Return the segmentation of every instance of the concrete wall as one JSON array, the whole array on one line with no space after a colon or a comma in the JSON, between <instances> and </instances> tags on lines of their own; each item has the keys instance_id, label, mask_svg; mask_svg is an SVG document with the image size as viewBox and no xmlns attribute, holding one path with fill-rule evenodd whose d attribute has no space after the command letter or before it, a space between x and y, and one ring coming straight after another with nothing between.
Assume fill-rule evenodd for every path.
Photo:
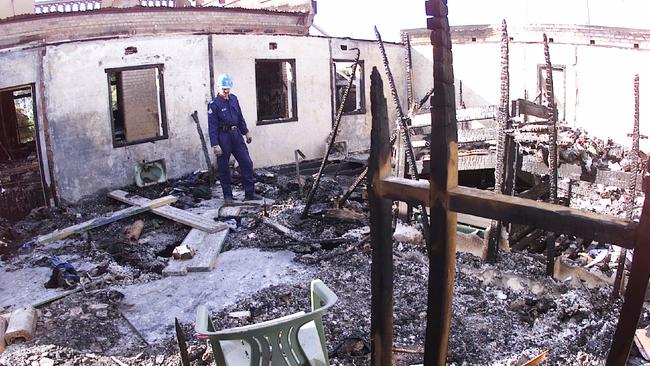
<instances>
[{"instance_id":1,"label":"concrete wall","mask_svg":"<svg viewBox=\"0 0 650 366\"><path fill-rule=\"evenodd\" d=\"M162 38L137 38L65 44L47 48L45 82L47 86L46 101L53 155L55 180L60 198L73 201L101 189L119 187L133 182L134 167L138 162L165 159L168 169L168 177L174 178L205 166L200 149L200 141L190 115L194 110L203 111L209 98L209 76L207 64L207 36L175 36ZM105 69L144 65L148 64L164 64L164 87L168 135L167 139L121 147L113 147L107 76ZM125 47L137 47L138 53L125 55ZM200 115L206 131L205 113Z\"/></svg>"},{"instance_id":2,"label":"concrete wall","mask_svg":"<svg viewBox=\"0 0 650 366\"><path fill-rule=\"evenodd\" d=\"M564 113L559 112L569 126L584 128L591 134L604 138L611 137L617 142L628 146L632 143L627 135L632 131L634 108L633 81L635 72L641 75L640 121L642 134L650 135L650 120L644 110L650 110L650 94L643 91L645 83L650 83L650 73L645 73L646 66L650 60L650 31L614 28L558 26L509 27L510 45L510 99L524 98L525 92L532 101L538 94L538 66L545 63L541 36L545 32L554 41L549 45L552 64L565 69L564 74L554 71L554 85L556 96L564 105ZM452 28L453 55L457 105L460 104L459 85L462 80L464 102L467 108L499 103L500 43L500 26L469 26ZM413 30L416 73L425 78L431 76L431 48L428 37L423 30ZM641 140L642 150L650 150L650 140Z\"/></svg>"},{"instance_id":3,"label":"concrete wall","mask_svg":"<svg viewBox=\"0 0 650 366\"><path fill-rule=\"evenodd\" d=\"M44 96L37 93L39 120L47 119L53 169L52 173L59 198L72 202L99 190L116 188L133 182L134 167L138 162L165 159L169 178L175 178L206 167L201 151L200 141L190 115L196 109L207 139L207 119L206 106L210 99L210 84L207 35L171 35L167 36L136 36L128 38L63 43L44 47L43 71ZM370 74L373 66L377 66L384 75L379 52L375 42L320 37L265 35L214 35L213 42L214 74L229 73L236 82L232 92L239 97L244 116L254 139L249 149L256 168L293 162L295 149L300 149L309 159L322 157L333 120L332 89L330 67L332 58L351 59L355 53L341 51L341 44L361 48L361 59L365 61L365 85L366 113L343 117L341 124L341 132L337 140L346 140L351 151L365 150L369 148L371 116L370 109ZM129 67L163 64L165 104L168 139L113 148L109 92L106 69ZM257 125L255 59L295 59L297 95L297 121L273 124ZM0 53L0 88L32 83L40 85L40 48L25 51L13 50ZM406 89L401 64L403 50L400 45L386 44L400 94L404 97ZM390 100L388 84L384 76L386 97ZM389 114L395 119L395 110L389 102ZM137 53L125 54L127 49L137 48ZM269 49L269 41L278 44L276 49Z\"/></svg>"},{"instance_id":4,"label":"concrete wall","mask_svg":"<svg viewBox=\"0 0 650 366\"><path fill-rule=\"evenodd\" d=\"M388 101L389 121L393 126L397 115L395 107L392 101L388 80L385 73L380 52L376 42L331 38L332 59L341 59L353 61L357 51L349 51L352 47L360 48L360 60L364 60L365 114L344 115L341 119L339 136L336 141L346 140L349 151L357 151L369 149L370 139L370 131L372 119L370 104L370 76L374 66L380 72L384 85L384 94ZM385 48L398 91L402 106L406 107L406 91L405 70L403 60L405 51L401 45L386 43ZM342 50L340 46L347 46L347 51Z\"/></svg>"}]
</instances>

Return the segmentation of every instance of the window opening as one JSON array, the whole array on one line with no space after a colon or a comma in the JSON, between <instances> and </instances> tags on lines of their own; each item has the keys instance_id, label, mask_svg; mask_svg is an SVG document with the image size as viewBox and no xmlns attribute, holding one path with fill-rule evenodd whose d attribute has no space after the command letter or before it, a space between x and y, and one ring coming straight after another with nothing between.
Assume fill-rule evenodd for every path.
<instances>
[{"instance_id":1,"label":"window opening","mask_svg":"<svg viewBox=\"0 0 650 366\"><path fill-rule=\"evenodd\" d=\"M357 66L356 74L345 103L343 107L343 115L357 114L361 114L365 113L364 69L364 65L361 59ZM334 95L336 108L335 113L339 109L343 96L348 85L352 74L354 62L347 60L335 60L333 63L334 73Z\"/></svg>"},{"instance_id":2,"label":"window opening","mask_svg":"<svg viewBox=\"0 0 650 366\"><path fill-rule=\"evenodd\" d=\"M296 79L295 66L295 60L256 60L255 69L256 85L257 107L257 124L266 124L293 121L297 121Z\"/></svg>"},{"instance_id":3,"label":"window opening","mask_svg":"<svg viewBox=\"0 0 650 366\"><path fill-rule=\"evenodd\" d=\"M113 139L113 146L117 147L163 139L167 138L167 126L165 114L162 65L150 65L138 67L107 70L109 90L109 98Z\"/></svg>"}]
</instances>

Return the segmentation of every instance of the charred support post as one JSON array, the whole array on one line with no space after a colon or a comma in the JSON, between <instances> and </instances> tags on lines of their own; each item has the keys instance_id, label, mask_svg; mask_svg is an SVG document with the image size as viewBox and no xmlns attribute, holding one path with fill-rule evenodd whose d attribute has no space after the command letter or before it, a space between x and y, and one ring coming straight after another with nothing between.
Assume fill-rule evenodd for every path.
<instances>
[{"instance_id":1,"label":"charred support post","mask_svg":"<svg viewBox=\"0 0 650 366\"><path fill-rule=\"evenodd\" d=\"M389 84L393 101L397 112L399 131L402 138L401 141L404 145L403 149L406 157L407 165L409 169L404 172L409 175L416 179L419 179L415 157L411 141L408 127L410 124L410 118L405 117L399 98L390 66L382 39L377 27L374 27L375 33L382 57L383 64ZM420 208L421 221L423 228L425 240L429 242L429 219L425 205L421 205Z\"/></svg>"},{"instance_id":2,"label":"charred support post","mask_svg":"<svg viewBox=\"0 0 650 366\"><path fill-rule=\"evenodd\" d=\"M450 32L447 16L448 12L446 0L431 0L426 2L427 17L427 25L431 31L431 43L433 47L433 69L434 91L431 101L431 156L436 158L430 159L430 182L429 199L431 203L431 213L430 240L428 245L429 263L427 321L425 345L424 364L442 366L446 364L451 318L451 310L455 270L455 251L456 213L449 210L449 191L457 187L458 181L457 166L458 162L457 131L457 124L455 112L455 94Z\"/></svg>"},{"instance_id":3,"label":"charred support post","mask_svg":"<svg viewBox=\"0 0 650 366\"><path fill-rule=\"evenodd\" d=\"M201 143L204 156L208 169L209 186L213 186L215 182L215 176L214 169L212 165L207 146L202 130L198 116L198 112L194 111L191 116L194 121L195 122Z\"/></svg>"},{"instance_id":4,"label":"charred support post","mask_svg":"<svg viewBox=\"0 0 650 366\"><path fill-rule=\"evenodd\" d=\"M546 68L545 90L548 112L549 150L550 187L550 202L556 204L557 202L558 168L557 135L557 111L554 98L553 77L553 70L550 57L547 35L543 34L544 53Z\"/></svg>"},{"instance_id":5,"label":"charred support post","mask_svg":"<svg viewBox=\"0 0 650 366\"><path fill-rule=\"evenodd\" d=\"M371 365L376 366L392 366L393 326L393 274L391 212L392 201L381 197L377 191L379 182L382 178L390 175L391 169L391 148L389 144L389 131L386 100L383 94L383 83L377 69L373 67L371 78L371 86L370 90L372 118L371 147L368 170L368 190L370 210L370 226L372 251L371 284L371 342L372 346Z\"/></svg>"},{"instance_id":6,"label":"charred support post","mask_svg":"<svg viewBox=\"0 0 650 366\"><path fill-rule=\"evenodd\" d=\"M628 187L628 194L631 198L626 210L626 219L632 220L637 187L636 188L637 177L640 173L639 150L640 139L639 118L639 75L637 74L634 79L634 96L635 104L634 117L633 132L627 136L632 137L632 146L629 158L630 158L632 166L632 173L629 178ZM618 298L621 293L627 254L627 250L622 247L620 252L612 295L613 300Z\"/></svg>"},{"instance_id":7,"label":"charred support post","mask_svg":"<svg viewBox=\"0 0 650 366\"><path fill-rule=\"evenodd\" d=\"M502 23L501 46L501 69L500 92L500 102L497 117L498 128L497 133L497 147L495 173L495 181L494 192L500 194L504 193L506 171L510 170L506 165L506 157L507 153L506 148L507 143L506 134L506 129L508 128L509 112L509 54L508 43L509 41L506 22L504 19ZM487 239L487 262L496 262L497 258L500 237L503 226L500 221L492 220L489 229Z\"/></svg>"},{"instance_id":8,"label":"charred support post","mask_svg":"<svg viewBox=\"0 0 650 366\"><path fill-rule=\"evenodd\" d=\"M617 327L607 359L607 366L612 366L625 365L632 345L634 335L643 306L650 273L650 238L650 200L645 199L636 235L634 255L630 271L629 279L625 293L625 300L621 308L619 321ZM645 176L643 180L643 190L646 195L650 194L650 176Z\"/></svg>"},{"instance_id":9,"label":"charred support post","mask_svg":"<svg viewBox=\"0 0 650 366\"><path fill-rule=\"evenodd\" d=\"M321 163L318 173L306 200L304 208L301 215L301 219L306 219L315 194L318 187L326 164L336 139L338 132L344 106L346 103L347 98L355 78L360 54L360 50L357 48L351 48L350 51L355 50L357 53L354 60L352 74L343 95L337 112L333 128L330 134L326 152Z\"/></svg>"}]
</instances>

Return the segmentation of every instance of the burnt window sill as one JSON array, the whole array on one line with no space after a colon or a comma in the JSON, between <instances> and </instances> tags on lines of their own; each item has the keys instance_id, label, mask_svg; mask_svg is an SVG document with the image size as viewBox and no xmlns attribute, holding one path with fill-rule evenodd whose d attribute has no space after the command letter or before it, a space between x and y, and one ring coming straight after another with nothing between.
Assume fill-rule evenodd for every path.
<instances>
[{"instance_id":1,"label":"burnt window sill","mask_svg":"<svg viewBox=\"0 0 650 366\"><path fill-rule=\"evenodd\" d=\"M164 136L160 136L144 139L132 141L116 140L113 141L113 148L117 148L129 146L139 144L153 142L168 139L168 135L162 135Z\"/></svg>"},{"instance_id":2,"label":"burnt window sill","mask_svg":"<svg viewBox=\"0 0 650 366\"><path fill-rule=\"evenodd\" d=\"M257 120L256 125L267 125L292 122L297 122L299 118L295 117L292 117L294 118L275 119L269 120L264 120L258 121Z\"/></svg>"}]
</instances>

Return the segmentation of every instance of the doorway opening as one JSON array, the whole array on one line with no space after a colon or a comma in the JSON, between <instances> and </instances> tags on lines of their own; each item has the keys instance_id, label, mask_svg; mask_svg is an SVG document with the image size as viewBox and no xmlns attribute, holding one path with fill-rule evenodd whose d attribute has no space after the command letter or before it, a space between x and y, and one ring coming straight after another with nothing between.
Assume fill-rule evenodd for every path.
<instances>
[{"instance_id":1,"label":"doorway opening","mask_svg":"<svg viewBox=\"0 0 650 366\"><path fill-rule=\"evenodd\" d=\"M34 85L24 85L0 90L0 217L10 220L17 220L25 216L34 208L45 205L45 198L43 186L42 171L40 165L37 134L38 128L35 99Z\"/></svg>"}]
</instances>

